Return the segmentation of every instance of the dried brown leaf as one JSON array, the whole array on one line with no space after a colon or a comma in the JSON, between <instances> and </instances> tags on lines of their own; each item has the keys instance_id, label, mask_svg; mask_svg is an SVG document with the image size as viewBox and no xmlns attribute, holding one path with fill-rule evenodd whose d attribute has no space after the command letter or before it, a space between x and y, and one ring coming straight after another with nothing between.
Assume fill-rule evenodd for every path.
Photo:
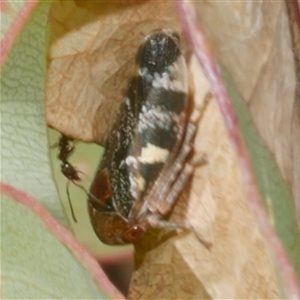
<instances>
[{"instance_id":1,"label":"dried brown leaf","mask_svg":"<svg viewBox=\"0 0 300 300\"><path fill-rule=\"evenodd\" d=\"M102 144L108 130L115 120L117 110L122 100L127 87L128 81L134 70L134 59L138 47L148 33L155 29L166 28L180 30L173 2L157 2L153 3L148 1L104 2L86 2L58 1L53 3L50 19L51 25L51 44L49 56L49 67L47 84L46 107L48 124L69 136L85 141L91 141Z\"/></svg>"},{"instance_id":2,"label":"dried brown leaf","mask_svg":"<svg viewBox=\"0 0 300 300\"><path fill-rule=\"evenodd\" d=\"M300 144L300 125L299 121L300 111L298 101L295 96L296 92L296 66L289 26L289 17L287 13L286 1L255 1L251 2L237 1L216 2L209 1L195 4L199 19L203 25L216 55L221 63L225 66L235 81L241 94L250 108L256 126L261 136L272 153L286 181L293 193L295 203L298 208L298 223L300 228L300 187L299 183L300 173L299 163L300 159L300 151L297 151ZM297 28L299 24L294 20L293 27Z\"/></svg>"}]
</instances>

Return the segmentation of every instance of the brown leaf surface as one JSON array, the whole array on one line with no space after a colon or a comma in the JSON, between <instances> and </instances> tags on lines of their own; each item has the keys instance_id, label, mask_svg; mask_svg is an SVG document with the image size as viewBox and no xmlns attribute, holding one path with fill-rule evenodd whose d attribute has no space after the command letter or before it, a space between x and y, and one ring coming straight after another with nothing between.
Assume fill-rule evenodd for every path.
<instances>
[{"instance_id":1,"label":"brown leaf surface","mask_svg":"<svg viewBox=\"0 0 300 300\"><path fill-rule=\"evenodd\" d=\"M296 79L298 83L296 86L296 93L294 105L293 109L292 126L292 131L291 133L292 137L295 137L295 142L293 142L292 147L293 166L292 189L296 207L298 223L298 227L300 228L300 190L299 186L300 178L300 169L295 166L300 166L300 145L299 141L300 131L300 84L299 86L300 78L300 18L299 1L288 1L287 4L289 18L289 22L291 31L293 48L294 53L295 57L296 71Z\"/></svg>"},{"instance_id":2,"label":"brown leaf surface","mask_svg":"<svg viewBox=\"0 0 300 300\"><path fill-rule=\"evenodd\" d=\"M148 1L104 2L89 2L55 1L52 6L50 18L51 26L51 44L49 56L49 66L46 96L46 108L48 124L67 135L83 141L91 141L102 144L108 130L115 120L117 110L127 88L128 80L134 70L134 60L137 50L145 35L155 29L166 28L181 30L177 19L173 2L157 2L153 3Z\"/></svg>"},{"instance_id":3,"label":"brown leaf surface","mask_svg":"<svg viewBox=\"0 0 300 300\"><path fill-rule=\"evenodd\" d=\"M197 12L209 38L216 55L220 61L227 69L239 87L239 91L249 106L256 126L261 136L272 153L285 179L293 193L295 204L298 209L298 223L300 228L300 169L299 165L300 155L299 147L300 143L300 125L299 118L300 114L299 95L296 100L296 68L289 25L289 19L285 1L258 1L248 2L240 1L216 2L196 3ZM299 21L294 20L291 26L299 30ZM299 35L294 42L299 47Z\"/></svg>"}]
</instances>

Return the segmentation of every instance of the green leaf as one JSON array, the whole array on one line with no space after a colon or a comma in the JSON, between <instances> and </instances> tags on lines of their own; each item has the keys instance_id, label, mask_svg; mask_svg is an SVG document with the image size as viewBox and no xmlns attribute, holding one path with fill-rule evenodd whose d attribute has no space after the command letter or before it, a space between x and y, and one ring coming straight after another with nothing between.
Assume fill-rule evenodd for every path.
<instances>
[{"instance_id":1,"label":"green leaf","mask_svg":"<svg viewBox=\"0 0 300 300\"><path fill-rule=\"evenodd\" d=\"M26 192L36 198L47 207L56 218L66 225L66 219L52 179L52 172L50 168L48 149L47 128L43 103L46 73L46 60L48 48L47 28L49 3L40 3L30 17L10 52L1 71L1 169L1 180L17 188Z\"/></svg>"},{"instance_id":2,"label":"green leaf","mask_svg":"<svg viewBox=\"0 0 300 300\"><path fill-rule=\"evenodd\" d=\"M2 195L1 204L2 213L1 242L1 250L2 260L1 264L2 282L2 294L5 299L110 299L108 296L101 292L88 271L74 255L65 247L61 243L49 230L41 220L31 211L25 207L9 198L5 195Z\"/></svg>"},{"instance_id":3,"label":"green leaf","mask_svg":"<svg viewBox=\"0 0 300 300\"><path fill-rule=\"evenodd\" d=\"M21 13L16 16L15 23L21 22L23 27L16 31L7 29L13 36L2 39L1 50L10 49L1 65L1 185L2 191L1 206L1 281L3 298L9 299L51 299L55 298L84 299L105 299L115 297L122 300L122 295L112 286L101 270L98 264L55 219L67 226L67 221L55 187L50 166L48 138L44 107L47 53L48 49L48 35L47 28L50 3L42 2L35 5L25 0L23 13L27 10L26 15ZM24 207L14 200L23 201L10 194L12 198L7 197L8 193L3 190L9 186L16 192L20 192L25 197L34 198L47 208L56 219L51 218L47 211L40 213L34 210L40 205L35 201L31 201L31 206ZM92 267L86 261L93 261ZM103 287L100 291L100 280ZM112 297L107 296L107 290Z\"/></svg>"}]
</instances>

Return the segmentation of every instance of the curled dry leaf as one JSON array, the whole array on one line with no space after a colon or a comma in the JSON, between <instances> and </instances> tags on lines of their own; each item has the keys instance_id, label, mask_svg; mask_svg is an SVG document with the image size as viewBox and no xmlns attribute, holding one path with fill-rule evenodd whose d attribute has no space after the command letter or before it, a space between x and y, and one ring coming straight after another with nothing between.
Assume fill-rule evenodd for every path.
<instances>
[{"instance_id":1,"label":"curled dry leaf","mask_svg":"<svg viewBox=\"0 0 300 300\"><path fill-rule=\"evenodd\" d=\"M295 99L296 89L296 67L291 38L286 4L294 1L275 1L271 2L263 1L228 1L222 2L204 1L195 5L198 16L203 25L218 59L227 69L236 83L241 94L249 106L256 126L261 136L272 153L286 181L293 193L295 203L298 208L298 223L300 228L300 187L299 183L300 175L300 151L298 151L300 143L299 100ZM294 20L291 27L299 28L299 21ZM218 20L216 23L211 20Z\"/></svg>"},{"instance_id":2,"label":"curled dry leaf","mask_svg":"<svg viewBox=\"0 0 300 300\"><path fill-rule=\"evenodd\" d=\"M211 243L212 247L208 249L201 244L193 232L183 232L168 239L163 235L167 232L150 231L148 235L136 246L136 261L137 269L133 276L129 299L220 299L224 298L249 299L260 298L271 299L278 298L278 293L276 279L272 262L253 215L248 207L241 181L240 171L234 148L230 142L224 122L215 99L211 99L207 105L203 107L202 102L205 96L209 91L209 86L195 58L192 57L190 65L195 87L194 96L194 101L198 109L204 109L199 125L194 144L194 158L201 158L205 153L208 161L206 165L196 167L190 182L178 200L170 216L170 220L178 223L185 222L191 224L205 241Z\"/></svg>"},{"instance_id":3,"label":"curled dry leaf","mask_svg":"<svg viewBox=\"0 0 300 300\"><path fill-rule=\"evenodd\" d=\"M134 59L138 48L146 35L153 30L164 28L180 30L173 1L167 2L161 1L153 3L148 1L108 2L89 2L55 1L52 6L50 18L51 30L51 44L49 56L49 66L46 96L46 108L48 124L67 135L79 140L96 142L102 144L108 130L115 120L118 108L123 99L129 79L134 70Z\"/></svg>"}]
</instances>

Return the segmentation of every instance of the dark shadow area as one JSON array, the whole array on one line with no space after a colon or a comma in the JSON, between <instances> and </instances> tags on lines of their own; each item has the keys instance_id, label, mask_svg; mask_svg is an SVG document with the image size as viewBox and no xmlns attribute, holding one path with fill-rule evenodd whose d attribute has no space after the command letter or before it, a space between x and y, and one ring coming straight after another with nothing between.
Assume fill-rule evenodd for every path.
<instances>
[{"instance_id":1,"label":"dark shadow area","mask_svg":"<svg viewBox=\"0 0 300 300\"><path fill-rule=\"evenodd\" d=\"M116 287L126 298L127 295L129 290L129 286L134 266L133 258L129 258L125 260L120 262L120 261L106 263L102 263L101 266L109 279Z\"/></svg>"}]
</instances>

